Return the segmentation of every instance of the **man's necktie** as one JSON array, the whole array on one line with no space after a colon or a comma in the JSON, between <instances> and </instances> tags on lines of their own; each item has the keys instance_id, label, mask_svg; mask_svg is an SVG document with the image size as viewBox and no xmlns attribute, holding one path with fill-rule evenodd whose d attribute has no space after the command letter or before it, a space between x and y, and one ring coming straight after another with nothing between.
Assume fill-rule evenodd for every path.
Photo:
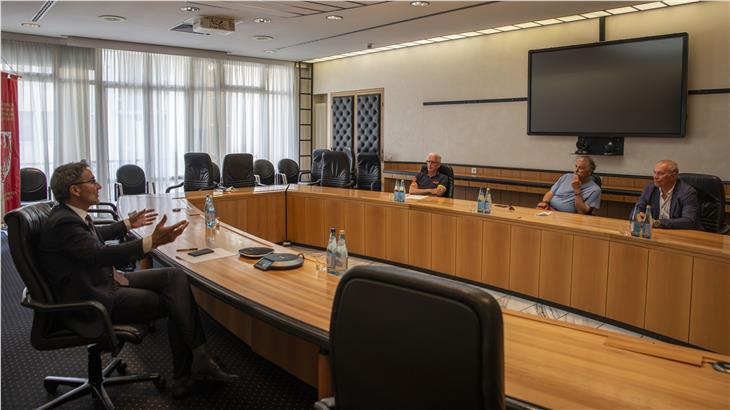
<instances>
[{"instance_id":1,"label":"man's necktie","mask_svg":"<svg viewBox=\"0 0 730 410\"><path fill-rule=\"evenodd\" d=\"M113 272L113 278L115 282L121 286L129 286L129 281L124 274L118 272L116 268L112 266ZM103 242L97 231L93 222L92 218L87 213L86 220L87 224L89 227L93 235L95 235L98 241Z\"/></svg>"}]
</instances>

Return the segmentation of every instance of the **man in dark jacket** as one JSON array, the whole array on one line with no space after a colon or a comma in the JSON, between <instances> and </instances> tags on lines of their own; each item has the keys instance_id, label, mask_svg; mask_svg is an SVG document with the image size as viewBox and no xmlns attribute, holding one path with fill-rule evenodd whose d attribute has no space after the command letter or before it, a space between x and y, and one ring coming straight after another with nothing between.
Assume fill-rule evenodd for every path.
<instances>
[{"instance_id":1,"label":"man in dark jacket","mask_svg":"<svg viewBox=\"0 0 730 410\"><path fill-rule=\"evenodd\" d=\"M651 205L654 222L654 227L674 229L700 229L697 220L698 201L696 192L694 188L678 179L678 167L675 161L669 160L661 160L655 164L653 175L653 183L648 184L643 191L637 205L642 213L642 218L647 205Z\"/></svg>"},{"instance_id":2,"label":"man in dark jacket","mask_svg":"<svg viewBox=\"0 0 730 410\"><path fill-rule=\"evenodd\" d=\"M152 249L175 240L188 225L186 219L165 227L166 214L148 237L110 245L107 240L122 238L129 230L153 223L158 214L146 209L133 213L127 219L105 226L95 226L88 212L89 206L98 204L100 186L86 162L64 164L55 170L51 179L51 187L57 201L42 229L39 251L39 258L59 302L71 302L83 300L94 300L103 304L109 313L113 323L144 323L163 317L168 317L169 340L173 356L174 383L173 396L183 396L191 391L194 380L211 379L226 381L238 377L225 372L208 352L197 306L184 271L176 268L149 269L124 274L115 268L140 259ZM102 329L92 316L77 315L64 318L69 327L84 336L95 337L101 334Z\"/></svg>"}]
</instances>

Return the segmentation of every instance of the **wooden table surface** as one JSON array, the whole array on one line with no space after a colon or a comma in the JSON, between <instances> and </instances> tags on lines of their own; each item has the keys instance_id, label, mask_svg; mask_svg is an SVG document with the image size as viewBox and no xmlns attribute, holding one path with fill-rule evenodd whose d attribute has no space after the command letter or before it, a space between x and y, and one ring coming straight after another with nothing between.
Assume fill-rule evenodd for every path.
<instances>
[{"instance_id":1,"label":"wooden table surface","mask_svg":"<svg viewBox=\"0 0 730 410\"><path fill-rule=\"evenodd\" d=\"M506 392L508 396L550 408L730 408L730 375L714 371L709 362L719 360L730 361L730 357L658 342L652 342L504 310ZM125 214L135 209L151 207L168 216L169 223L186 218L191 225L174 243L162 246L153 252L163 261L186 270L196 282L214 292L220 292L235 305L284 330L318 344L326 351L332 301L339 278L318 272L313 261L307 260L302 268L286 271L261 271L252 267L253 261L234 256L193 264L178 259L176 249L192 247L219 247L233 251L246 246L271 246L278 250L286 249L223 224L207 239L202 214L184 198L175 198L171 195L146 195L142 196L122 196L119 201L120 213ZM534 216L534 210L518 209L512 212L495 207L492 218L520 218L537 223L567 224L576 229L598 230L608 235L619 235L620 224L601 218L594 227L570 215L554 215L547 219ZM657 235L657 241L666 241L667 245L701 247L712 254L727 255L728 240L698 233L680 233L696 241L691 245L679 245L679 235ZM323 195L356 195L364 201L382 201L385 194L337 190L314 187L292 187L301 192L311 192ZM417 206L450 206L455 212L470 212L471 203L430 198ZM279 195L280 189L242 189L231 195ZM143 236L152 232L153 226L139 228L136 233ZM172 208L183 208L175 213Z\"/></svg>"}]
</instances>

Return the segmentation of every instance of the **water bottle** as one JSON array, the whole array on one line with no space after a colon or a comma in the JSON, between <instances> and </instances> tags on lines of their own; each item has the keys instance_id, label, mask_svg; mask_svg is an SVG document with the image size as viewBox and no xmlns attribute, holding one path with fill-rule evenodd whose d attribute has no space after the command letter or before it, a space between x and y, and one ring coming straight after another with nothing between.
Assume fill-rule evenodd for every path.
<instances>
[{"instance_id":1,"label":"water bottle","mask_svg":"<svg viewBox=\"0 0 730 410\"><path fill-rule=\"evenodd\" d=\"M204 207L205 221L207 228L214 228L217 223L216 216L216 212L212 196L210 195L206 195L205 203Z\"/></svg>"},{"instance_id":2,"label":"water bottle","mask_svg":"<svg viewBox=\"0 0 730 410\"><path fill-rule=\"evenodd\" d=\"M404 180L400 180L399 188L398 193L398 198L399 196L398 202L404 203L405 201L406 192L405 188L405 184Z\"/></svg>"},{"instance_id":3,"label":"water bottle","mask_svg":"<svg viewBox=\"0 0 730 410\"><path fill-rule=\"evenodd\" d=\"M480 213L484 213L485 208L486 194L485 188L480 188L477 200L477 212Z\"/></svg>"},{"instance_id":4,"label":"water bottle","mask_svg":"<svg viewBox=\"0 0 730 410\"><path fill-rule=\"evenodd\" d=\"M335 227L330 228L330 232L326 250L326 269L328 273L332 274L336 274L336 252L337 244L336 231Z\"/></svg>"},{"instance_id":5,"label":"water bottle","mask_svg":"<svg viewBox=\"0 0 730 410\"><path fill-rule=\"evenodd\" d=\"M646 206L645 215L641 229L641 235L643 238L650 239L652 238L653 218L650 204Z\"/></svg>"},{"instance_id":6,"label":"water bottle","mask_svg":"<svg viewBox=\"0 0 730 410\"><path fill-rule=\"evenodd\" d=\"M641 237L642 222L640 212L637 204L633 210L631 214L630 221L630 227L631 235L637 237Z\"/></svg>"},{"instance_id":7,"label":"water bottle","mask_svg":"<svg viewBox=\"0 0 730 410\"><path fill-rule=\"evenodd\" d=\"M491 213L492 203L491 192L489 188L486 188L486 194L484 206L484 213L489 214Z\"/></svg>"},{"instance_id":8,"label":"water bottle","mask_svg":"<svg viewBox=\"0 0 730 410\"><path fill-rule=\"evenodd\" d=\"M345 236L345 231L340 229L339 240L337 241L336 252L336 274L339 276L343 275L347 270L348 266L348 253L346 245Z\"/></svg>"},{"instance_id":9,"label":"water bottle","mask_svg":"<svg viewBox=\"0 0 730 410\"><path fill-rule=\"evenodd\" d=\"M394 186L393 198L394 202L400 202L400 181L398 180L396 180Z\"/></svg>"}]
</instances>

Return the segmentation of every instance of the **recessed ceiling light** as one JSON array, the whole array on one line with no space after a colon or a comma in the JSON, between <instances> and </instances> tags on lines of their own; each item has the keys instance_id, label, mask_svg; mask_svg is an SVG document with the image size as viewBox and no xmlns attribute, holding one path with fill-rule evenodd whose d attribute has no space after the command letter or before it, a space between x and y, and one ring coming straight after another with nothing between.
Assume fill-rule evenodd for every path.
<instances>
[{"instance_id":1,"label":"recessed ceiling light","mask_svg":"<svg viewBox=\"0 0 730 410\"><path fill-rule=\"evenodd\" d=\"M430 40L418 40L414 42L420 45L429 44L433 42Z\"/></svg>"},{"instance_id":2,"label":"recessed ceiling light","mask_svg":"<svg viewBox=\"0 0 730 410\"><path fill-rule=\"evenodd\" d=\"M122 22L126 21L126 18L121 16L109 15L102 15L98 16L98 18L103 21L113 23Z\"/></svg>"},{"instance_id":3,"label":"recessed ceiling light","mask_svg":"<svg viewBox=\"0 0 730 410\"><path fill-rule=\"evenodd\" d=\"M495 29L504 32L509 31L518 30L521 28L513 25L508 25L506 26L498 27Z\"/></svg>"},{"instance_id":4,"label":"recessed ceiling light","mask_svg":"<svg viewBox=\"0 0 730 410\"><path fill-rule=\"evenodd\" d=\"M425 7L430 5L430 2L426 1L411 1L410 4L411 6L418 7Z\"/></svg>"},{"instance_id":5,"label":"recessed ceiling light","mask_svg":"<svg viewBox=\"0 0 730 410\"><path fill-rule=\"evenodd\" d=\"M528 28L539 27L540 25L534 22L528 22L524 23L516 24L517 27L524 28Z\"/></svg>"},{"instance_id":6,"label":"recessed ceiling light","mask_svg":"<svg viewBox=\"0 0 730 410\"><path fill-rule=\"evenodd\" d=\"M442 36L450 40L454 40L458 39L465 38L465 37L459 34L452 34L454 35L450 35Z\"/></svg>"},{"instance_id":7,"label":"recessed ceiling light","mask_svg":"<svg viewBox=\"0 0 730 410\"><path fill-rule=\"evenodd\" d=\"M610 16L610 13L608 13L605 11L595 11L597 12L585 13L581 15L588 18L596 18L601 17Z\"/></svg>"},{"instance_id":8,"label":"recessed ceiling light","mask_svg":"<svg viewBox=\"0 0 730 410\"><path fill-rule=\"evenodd\" d=\"M654 2L650 3L647 3L635 5L634 7L640 10L649 10L663 7L667 7L664 3L660 2Z\"/></svg>"},{"instance_id":9,"label":"recessed ceiling light","mask_svg":"<svg viewBox=\"0 0 730 410\"><path fill-rule=\"evenodd\" d=\"M427 39L433 42L437 42L448 41L448 39L444 37L435 37L433 38Z\"/></svg>"},{"instance_id":10,"label":"recessed ceiling light","mask_svg":"<svg viewBox=\"0 0 730 410\"><path fill-rule=\"evenodd\" d=\"M563 22L557 19L544 19L546 20L542 20L536 21L537 24L544 25L549 25L562 23Z\"/></svg>"},{"instance_id":11,"label":"recessed ceiling light","mask_svg":"<svg viewBox=\"0 0 730 410\"><path fill-rule=\"evenodd\" d=\"M343 18L342 16L338 15L327 15L326 18L328 20L342 20Z\"/></svg>"},{"instance_id":12,"label":"recessed ceiling light","mask_svg":"<svg viewBox=\"0 0 730 410\"><path fill-rule=\"evenodd\" d=\"M39 28L40 26L40 24L33 22L25 22L21 23L21 26L29 28Z\"/></svg>"},{"instance_id":13,"label":"recessed ceiling light","mask_svg":"<svg viewBox=\"0 0 730 410\"><path fill-rule=\"evenodd\" d=\"M459 34L465 37L473 37L482 35L481 33L475 32L465 32Z\"/></svg>"},{"instance_id":14,"label":"recessed ceiling light","mask_svg":"<svg viewBox=\"0 0 730 410\"><path fill-rule=\"evenodd\" d=\"M571 22L585 19L585 17L578 15L574 15L570 16L560 17L557 19L564 22Z\"/></svg>"},{"instance_id":15,"label":"recessed ceiling light","mask_svg":"<svg viewBox=\"0 0 730 410\"><path fill-rule=\"evenodd\" d=\"M700 0L665 0L662 2L670 6L673 6L685 4L698 2Z\"/></svg>"},{"instance_id":16,"label":"recessed ceiling light","mask_svg":"<svg viewBox=\"0 0 730 410\"><path fill-rule=\"evenodd\" d=\"M256 23L271 23L271 19L267 17L259 17L252 20Z\"/></svg>"},{"instance_id":17,"label":"recessed ceiling light","mask_svg":"<svg viewBox=\"0 0 730 410\"><path fill-rule=\"evenodd\" d=\"M606 10L607 12L612 14L615 15L639 11L633 7L629 6L628 7L624 7Z\"/></svg>"},{"instance_id":18,"label":"recessed ceiling light","mask_svg":"<svg viewBox=\"0 0 730 410\"><path fill-rule=\"evenodd\" d=\"M405 47L410 47L420 45L414 41L415 42L408 42L399 44Z\"/></svg>"},{"instance_id":19,"label":"recessed ceiling light","mask_svg":"<svg viewBox=\"0 0 730 410\"><path fill-rule=\"evenodd\" d=\"M276 50L265 50L264 52L268 54L272 54L276 52Z\"/></svg>"},{"instance_id":20,"label":"recessed ceiling light","mask_svg":"<svg viewBox=\"0 0 730 410\"><path fill-rule=\"evenodd\" d=\"M180 10L186 12L193 12L193 13L201 11L200 10L200 8L193 6L184 6L186 7L181 7Z\"/></svg>"},{"instance_id":21,"label":"recessed ceiling light","mask_svg":"<svg viewBox=\"0 0 730 410\"><path fill-rule=\"evenodd\" d=\"M498 33L501 31L490 28L491 29L480 30L477 32L484 34L493 34Z\"/></svg>"},{"instance_id":22,"label":"recessed ceiling light","mask_svg":"<svg viewBox=\"0 0 730 410\"><path fill-rule=\"evenodd\" d=\"M272 40L273 38L272 36L264 35L255 35L251 37L252 39L261 41Z\"/></svg>"}]
</instances>

